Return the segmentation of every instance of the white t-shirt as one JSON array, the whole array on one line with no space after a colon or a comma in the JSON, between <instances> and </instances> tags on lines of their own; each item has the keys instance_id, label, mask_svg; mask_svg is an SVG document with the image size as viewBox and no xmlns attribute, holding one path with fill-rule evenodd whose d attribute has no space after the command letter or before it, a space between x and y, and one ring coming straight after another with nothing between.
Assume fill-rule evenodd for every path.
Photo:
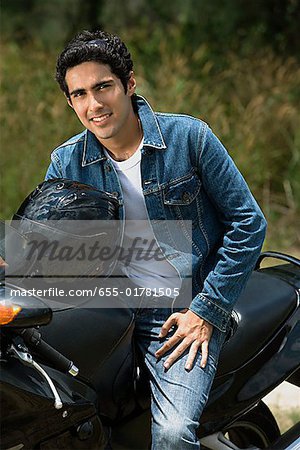
<instances>
[{"instance_id":1,"label":"white t-shirt","mask_svg":"<svg viewBox=\"0 0 300 450\"><path fill-rule=\"evenodd\" d=\"M173 297L173 288L179 289L181 285L181 281L178 272L166 259L162 257L162 253L157 244L149 219L142 188L141 177L141 150L143 146L143 139L136 151L129 159L122 161L117 161L112 158L106 150L104 150L106 155L112 162L117 172L119 178L123 193L125 213L125 233L122 247L125 249L131 249L131 255L129 260L125 263L121 263L123 273L129 277L135 284L142 287L149 288L157 293L159 288L161 292L168 296ZM160 253L160 258L152 258L151 255ZM146 255L148 260L141 258L141 254ZM133 242L137 237L139 238L134 247Z\"/></svg>"}]
</instances>

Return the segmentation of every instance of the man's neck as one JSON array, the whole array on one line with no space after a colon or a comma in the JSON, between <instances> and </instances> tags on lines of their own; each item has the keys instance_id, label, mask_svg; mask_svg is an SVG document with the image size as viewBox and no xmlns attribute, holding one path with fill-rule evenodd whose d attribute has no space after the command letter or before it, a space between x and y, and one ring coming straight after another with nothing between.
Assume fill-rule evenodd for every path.
<instances>
[{"instance_id":1,"label":"man's neck","mask_svg":"<svg viewBox=\"0 0 300 450\"><path fill-rule=\"evenodd\" d=\"M105 142L101 142L104 146L112 158L117 161L123 161L129 159L138 149L140 144L143 137L143 133L141 123L138 117L135 115L135 119L132 123L131 129L132 130L128 129L124 138L112 139Z\"/></svg>"}]
</instances>

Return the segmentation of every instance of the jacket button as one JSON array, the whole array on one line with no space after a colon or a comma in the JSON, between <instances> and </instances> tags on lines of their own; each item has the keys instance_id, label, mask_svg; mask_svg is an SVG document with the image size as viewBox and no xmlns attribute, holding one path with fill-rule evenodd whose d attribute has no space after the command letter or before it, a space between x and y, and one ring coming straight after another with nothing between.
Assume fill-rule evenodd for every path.
<instances>
[{"instance_id":1,"label":"jacket button","mask_svg":"<svg viewBox=\"0 0 300 450\"><path fill-rule=\"evenodd\" d=\"M182 200L186 202L190 200L190 194L188 192L184 192L182 195Z\"/></svg>"},{"instance_id":2,"label":"jacket button","mask_svg":"<svg viewBox=\"0 0 300 450\"><path fill-rule=\"evenodd\" d=\"M112 171L111 170L111 166L107 164L105 167L105 171L108 172Z\"/></svg>"},{"instance_id":3,"label":"jacket button","mask_svg":"<svg viewBox=\"0 0 300 450\"><path fill-rule=\"evenodd\" d=\"M113 197L118 198L119 194L118 192L114 191L113 193L112 191L112 196L115 196Z\"/></svg>"}]
</instances>

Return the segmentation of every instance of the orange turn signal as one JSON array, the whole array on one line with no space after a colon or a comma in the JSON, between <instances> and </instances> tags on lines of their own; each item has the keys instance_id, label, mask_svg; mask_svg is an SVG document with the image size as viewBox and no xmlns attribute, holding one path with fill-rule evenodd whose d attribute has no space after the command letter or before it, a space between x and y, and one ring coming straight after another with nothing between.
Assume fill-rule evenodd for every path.
<instances>
[{"instance_id":1,"label":"orange turn signal","mask_svg":"<svg viewBox=\"0 0 300 450\"><path fill-rule=\"evenodd\" d=\"M22 309L19 305L14 304L10 302L6 302L8 303L0 303L0 326L3 325L7 324L13 321L13 320Z\"/></svg>"}]
</instances>

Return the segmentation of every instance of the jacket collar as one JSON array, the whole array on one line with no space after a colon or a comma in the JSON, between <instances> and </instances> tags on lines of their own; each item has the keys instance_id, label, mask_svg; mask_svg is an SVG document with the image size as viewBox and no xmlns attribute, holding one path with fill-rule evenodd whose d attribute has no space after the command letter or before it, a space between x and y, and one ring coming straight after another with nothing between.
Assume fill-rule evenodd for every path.
<instances>
[{"instance_id":1,"label":"jacket collar","mask_svg":"<svg viewBox=\"0 0 300 450\"><path fill-rule=\"evenodd\" d=\"M158 149L165 149L166 147L157 119L150 105L144 97L137 95L135 95L133 99L135 111L136 110L141 121L144 135L144 146L149 146ZM82 161L82 167L107 159L103 150L103 147L93 133L86 129L84 137L84 145Z\"/></svg>"},{"instance_id":2,"label":"jacket collar","mask_svg":"<svg viewBox=\"0 0 300 450\"><path fill-rule=\"evenodd\" d=\"M166 147L159 124L158 123L157 118L150 105L146 99L141 96L135 95L134 99L133 99L136 110L141 121L144 135L144 146L149 146L153 147L157 149L166 149Z\"/></svg>"}]
</instances>

